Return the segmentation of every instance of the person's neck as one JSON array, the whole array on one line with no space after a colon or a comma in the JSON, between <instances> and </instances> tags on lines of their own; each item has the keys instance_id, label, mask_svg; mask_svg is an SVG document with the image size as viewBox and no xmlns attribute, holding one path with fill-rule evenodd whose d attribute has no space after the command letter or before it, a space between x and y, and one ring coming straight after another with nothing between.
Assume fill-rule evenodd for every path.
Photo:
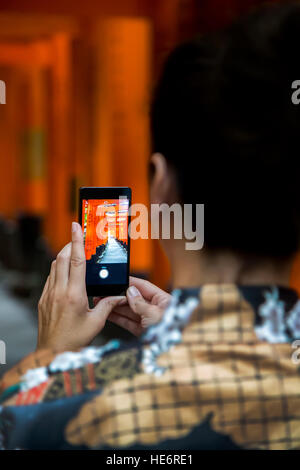
<instances>
[{"instance_id":1,"label":"person's neck","mask_svg":"<svg viewBox=\"0 0 300 470\"><path fill-rule=\"evenodd\" d=\"M205 250L197 252L182 250L178 246L173 248L170 258L172 273L172 283L174 288L195 287L205 284L219 284L224 283L228 284L251 285L272 285L289 286L292 259L279 260L252 256L240 256L230 252L221 251L219 252L209 252Z\"/></svg>"}]
</instances>

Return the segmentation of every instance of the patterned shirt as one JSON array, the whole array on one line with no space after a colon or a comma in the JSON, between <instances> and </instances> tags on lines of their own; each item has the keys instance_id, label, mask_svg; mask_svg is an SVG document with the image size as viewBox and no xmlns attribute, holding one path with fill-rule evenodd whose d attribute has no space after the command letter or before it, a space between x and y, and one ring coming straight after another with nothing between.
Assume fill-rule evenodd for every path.
<instances>
[{"instance_id":1,"label":"patterned shirt","mask_svg":"<svg viewBox=\"0 0 300 470\"><path fill-rule=\"evenodd\" d=\"M300 301L293 290L274 286L239 286L225 285L206 285L196 289L175 290L161 322L147 330L139 340L127 343L115 340L100 348L89 347L77 352L56 353L48 350L36 352L28 356L4 376L0 386L0 448L7 449L187 449L300 449L300 381L297 349L300 336Z\"/></svg>"}]
</instances>

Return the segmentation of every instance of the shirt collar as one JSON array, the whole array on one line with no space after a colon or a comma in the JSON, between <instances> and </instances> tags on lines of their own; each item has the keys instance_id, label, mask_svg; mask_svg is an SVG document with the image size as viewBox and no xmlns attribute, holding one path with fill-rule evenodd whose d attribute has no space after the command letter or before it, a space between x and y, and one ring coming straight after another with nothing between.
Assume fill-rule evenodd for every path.
<instances>
[{"instance_id":1,"label":"shirt collar","mask_svg":"<svg viewBox=\"0 0 300 470\"><path fill-rule=\"evenodd\" d=\"M198 303L189 320L189 325L184 333L185 339L189 336L192 341L192 336L197 335L197 341L210 342L248 342L260 340L275 343L289 342L300 337L300 302L297 294L293 289L277 286L240 286L232 284L207 284L198 288L186 289L178 289L173 293L177 296L178 308L185 304L187 300L193 298L198 299Z\"/></svg>"}]
</instances>

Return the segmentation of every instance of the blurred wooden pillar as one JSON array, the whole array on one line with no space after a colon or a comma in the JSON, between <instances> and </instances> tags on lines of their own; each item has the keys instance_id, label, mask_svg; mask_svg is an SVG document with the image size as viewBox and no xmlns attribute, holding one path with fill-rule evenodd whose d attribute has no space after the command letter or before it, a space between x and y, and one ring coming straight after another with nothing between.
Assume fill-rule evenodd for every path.
<instances>
[{"instance_id":1,"label":"blurred wooden pillar","mask_svg":"<svg viewBox=\"0 0 300 470\"><path fill-rule=\"evenodd\" d=\"M148 163L150 152L148 111L151 76L152 48L152 34L151 25L148 20L139 18L109 18L100 23L96 35L97 67L96 78L96 93L94 104L96 113L94 117L94 130L93 172L92 177L93 185L102 186L131 186L133 191L133 202L148 205ZM152 244L150 240L137 240L132 242L131 271L148 274L152 271Z\"/></svg>"},{"instance_id":2,"label":"blurred wooden pillar","mask_svg":"<svg viewBox=\"0 0 300 470\"><path fill-rule=\"evenodd\" d=\"M5 66L5 76L1 77L7 82L7 101L1 110L6 118L1 127L3 134L1 154L1 163L4 169L1 173L3 176L1 202L4 214L13 218L19 210L31 215L44 215L46 204L46 157L45 152L47 91L45 87L45 70L49 65L49 54L48 41L44 40L25 42L6 42L0 43L0 63Z\"/></svg>"},{"instance_id":3,"label":"blurred wooden pillar","mask_svg":"<svg viewBox=\"0 0 300 470\"><path fill-rule=\"evenodd\" d=\"M92 52L89 40L90 36L90 31L84 28L82 33L85 39L80 38L74 40L73 49L72 72L73 82L72 86L74 99L72 105L74 119L72 119L71 128L72 140L70 144L72 156L71 175L71 212L75 221L78 216L77 210L78 208L78 190L80 186L90 186L92 183L92 166L91 162L92 148L92 137L91 128L92 120L91 118L93 106L92 98L93 96L93 74L89 73L92 65Z\"/></svg>"},{"instance_id":4,"label":"blurred wooden pillar","mask_svg":"<svg viewBox=\"0 0 300 470\"><path fill-rule=\"evenodd\" d=\"M70 150L70 146L71 90L71 39L68 33L58 33L53 36L52 41L52 67L51 71L52 87L51 139L49 159L49 199L46 232L50 240L52 248L56 251L60 250L70 239L70 228L71 220L70 199L71 183L70 178L71 172L72 158Z\"/></svg>"},{"instance_id":5,"label":"blurred wooden pillar","mask_svg":"<svg viewBox=\"0 0 300 470\"><path fill-rule=\"evenodd\" d=\"M17 120L17 114L19 110L18 95L18 79L19 77L18 70L14 68L0 67L0 78L5 81L7 98L5 105L0 105L0 140L1 144L0 149L0 214L6 217L13 218L19 205L18 193L19 181L19 172L17 154L18 129Z\"/></svg>"},{"instance_id":6,"label":"blurred wooden pillar","mask_svg":"<svg viewBox=\"0 0 300 470\"><path fill-rule=\"evenodd\" d=\"M28 65L25 69L22 69L23 85L19 93L22 104L20 108L21 112L20 147L20 165L21 181L19 197L20 205L21 210L26 214L44 216L47 205L46 164L46 123L47 117L46 104L47 100L46 91L44 70L35 65L33 66Z\"/></svg>"}]
</instances>

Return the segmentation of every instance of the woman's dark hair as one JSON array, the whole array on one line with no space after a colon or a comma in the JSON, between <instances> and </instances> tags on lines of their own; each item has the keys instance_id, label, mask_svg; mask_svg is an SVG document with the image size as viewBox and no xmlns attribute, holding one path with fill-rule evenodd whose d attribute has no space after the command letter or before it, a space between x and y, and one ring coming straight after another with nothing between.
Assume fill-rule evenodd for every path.
<instances>
[{"instance_id":1,"label":"woman's dark hair","mask_svg":"<svg viewBox=\"0 0 300 470\"><path fill-rule=\"evenodd\" d=\"M226 249L266 256L289 256L298 250L300 235L300 159L300 106L292 104L292 82L300 78L300 5L292 4L265 7L240 20L222 32L210 34L177 47L168 58L154 96L151 117L153 145L153 151L163 153L170 166L176 170L181 203L205 203L205 246L209 249Z\"/></svg>"}]
</instances>

